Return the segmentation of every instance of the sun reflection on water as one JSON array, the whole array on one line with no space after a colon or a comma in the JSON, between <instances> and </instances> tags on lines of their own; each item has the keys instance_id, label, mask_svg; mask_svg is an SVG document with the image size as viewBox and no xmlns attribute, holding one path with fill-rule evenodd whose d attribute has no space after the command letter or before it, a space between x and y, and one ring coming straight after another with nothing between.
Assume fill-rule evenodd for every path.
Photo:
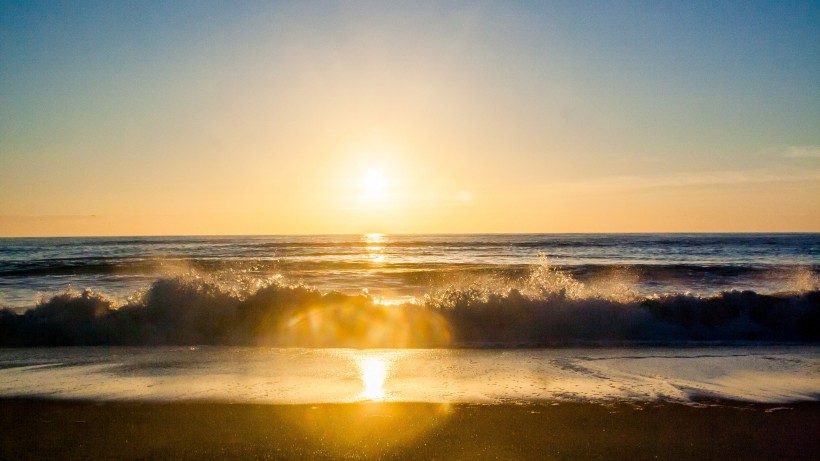
<instances>
[{"instance_id":1,"label":"sun reflection on water","mask_svg":"<svg viewBox=\"0 0 820 461\"><path fill-rule=\"evenodd\" d=\"M385 258L383 254L381 254L382 248L380 247L368 247L368 257L371 263L381 263L385 262Z\"/></svg>"},{"instance_id":2,"label":"sun reflection on water","mask_svg":"<svg viewBox=\"0 0 820 461\"><path fill-rule=\"evenodd\" d=\"M362 237L365 242L370 243L377 244L385 242L385 234L381 233L369 233L362 236Z\"/></svg>"},{"instance_id":3,"label":"sun reflection on water","mask_svg":"<svg viewBox=\"0 0 820 461\"><path fill-rule=\"evenodd\" d=\"M363 234L362 239L366 246L365 250L367 254L366 256L369 261L373 263L385 263L384 246L386 242L386 238L384 234Z\"/></svg>"}]
</instances>

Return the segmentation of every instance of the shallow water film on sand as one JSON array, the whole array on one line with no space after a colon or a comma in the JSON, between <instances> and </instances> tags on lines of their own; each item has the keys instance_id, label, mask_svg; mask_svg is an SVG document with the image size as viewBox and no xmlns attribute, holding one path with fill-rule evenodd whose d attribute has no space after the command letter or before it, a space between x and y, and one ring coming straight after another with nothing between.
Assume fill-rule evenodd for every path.
<instances>
[{"instance_id":1,"label":"shallow water film on sand","mask_svg":"<svg viewBox=\"0 0 820 461\"><path fill-rule=\"evenodd\" d=\"M691 403L708 400L729 400L770 403L810 401L820 398L820 348L809 346L737 345L733 347L621 348L493 349L289 349L220 347L62 348L0 350L0 396L93 400L196 400L271 403L345 403L365 401L462 403L467 402L491 403L541 401L609 402L614 401L665 401Z\"/></svg>"}]
</instances>

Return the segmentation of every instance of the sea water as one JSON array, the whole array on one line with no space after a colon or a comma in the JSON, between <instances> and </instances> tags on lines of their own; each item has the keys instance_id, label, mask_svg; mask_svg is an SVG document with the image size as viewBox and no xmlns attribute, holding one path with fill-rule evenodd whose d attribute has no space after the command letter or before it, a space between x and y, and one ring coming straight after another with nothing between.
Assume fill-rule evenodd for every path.
<instances>
[{"instance_id":1,"label":"sea water","mask_svg":"<svg viewBox=\"0 0 820 461\"><path fill-rule=\"evenodd\" d=\"M487 349L376 349L220 347L100 347L20 349L0 350L0 396L109 400L196 400L273 403L344 403L360 401L465 402L491 403L537 401L670 401L688 403L728 400L775 403L817 400L820 396L820 349L810 346L756 345L724 347L690 347Z\"/></svg>"},{"instance_id":2,"label":"sea water","mask_svg":"<svg viewBox=\"0 0 820 461\"><path fill-rule=\"evenodd\" d=\"M0 239L0 344L16 348L0 349L0 396L112 399L206 399L275 402L345 402L361 400L431 401L600 400L622 399L695 401L713 398L773 402L816 400L820 392L820 234L460 235L368 235L348 236L193 237ZM48 348L30 346L85 346Z\"/></svg>"},{"instance_id":3,"label":"sea water","mask_svg":"<svg viewBox=\"0 0 820 461\"><path fill-rule=\"evenodd\" d=\"M69 288L97 290L121 303L159 278L185 275L208 276L236 282L280 280L285 283L304 283L323 291L362 292L391 300L410 300L447 286L461 286L493 280L498 289L528 276L534 267L546 263L597 289L626 288L644 296L672 293L711 295L731 289L769 293L817 290L820 285L820 234L527 234L399 235L370 234L314 236L56 238L0 238L0 305L20 310L32 307L39 297L57 294Z\"/></svg>"}]
</instances>

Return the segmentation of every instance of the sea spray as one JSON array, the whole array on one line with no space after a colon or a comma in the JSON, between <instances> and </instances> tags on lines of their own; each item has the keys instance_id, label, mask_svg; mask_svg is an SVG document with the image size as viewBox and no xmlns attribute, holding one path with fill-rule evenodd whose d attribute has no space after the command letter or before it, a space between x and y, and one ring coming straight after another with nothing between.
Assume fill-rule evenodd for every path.
<instances>
[{"instance_id":1,"label":"sea spray","mask_svg":"<svg viewBox=\"0 0 820 461\"><path fill-rule=\"evenodd\" d=\"M227 289L215 282L192 277L160 278L149 289L119 308L103 295L90 291L60 293L20 315L10 309L0 310L0 344L7 346L123 344L223 344L330 347L436 347L497 345L515 347L603 341L820 341L820 291L773 295L759 294L752 291L728 291L712 296L669 294L625 300L599 296L565 274L549 268L534 268L534 279L524 284L523 288L507 287L500 290L478 285L441 290L423 297L418 303L386 304L367 294L354 295L320 291L311 287L270 282L254 291Z\"/></svg>"}]
</instances>

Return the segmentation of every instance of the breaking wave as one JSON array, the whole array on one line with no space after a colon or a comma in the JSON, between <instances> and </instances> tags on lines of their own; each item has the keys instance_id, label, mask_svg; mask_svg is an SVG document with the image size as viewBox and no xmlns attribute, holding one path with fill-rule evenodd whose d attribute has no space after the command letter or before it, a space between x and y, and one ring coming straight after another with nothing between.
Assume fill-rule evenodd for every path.
<instances>
[{"instance_id":1,"label":"breaking wave","mask_svg":"<svg viewBox=\"0 0 820 461\"><path fill-rule=\"evenodd\" d=\"M779 294L762 294L751 291L727 291L711 296L680 294L639 296L632 289L632 273L610 274L607 279L594 284L581 283L570 274L543 264L515 283L491 278L434 290L414 302L389 305L365 293L354 295L322 291L306 286L272 282L231 286L196 277L157 278L145 291L136 294L120 307L104 295L88 290L77 292L69 291L42 301L21 315L8 308L0 310L0 346L132 345L181 345L220 344L318 347L529 347L602 342L754 341L820 342L820 294L813 279L809 290Z\"/></svg>"}]
</instances>

